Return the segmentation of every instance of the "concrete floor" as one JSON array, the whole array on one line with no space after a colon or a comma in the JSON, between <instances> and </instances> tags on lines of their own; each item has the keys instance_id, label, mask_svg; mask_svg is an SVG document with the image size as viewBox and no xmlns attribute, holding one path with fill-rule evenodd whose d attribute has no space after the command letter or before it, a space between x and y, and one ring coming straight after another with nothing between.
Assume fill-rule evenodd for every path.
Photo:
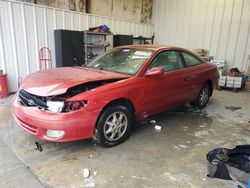
<instances>
[{"instance_id":1,"label":"concrete floor","mask_svg":"<svg viewBox=\"0 0 250 188\"><path fill-rule=\"evenodd\" d=\"M206 154L211 150L217 147L222 147L231 148L238 144L250 144L250 128L249 124L250 112L250 92L242 92L234 93L230 91L215 91L214 95L211 99L207 108L201 111L196 111L189 108L182 108L152 117L162 128L161 132L154 131L154 125L147 123L136 130L126 142L116 147L107 149L95 145L89 140L58 144L39 141L43 148L43 152L36 151L34 142L38 140L21 129L14 120L11 113L11 97L0 100L0 187L63 187L74 188L91 186L112 188L123 187L139 188L154 187L186 187L195 187L199 188L204 187L221 187L230 188L236 186L234 182L207 178L207 167ZM83 174L83 168L88 168L91 174L89 178L84 179ZM231 107L242 107L237 110Z\"/></svg>"}]
</instances>

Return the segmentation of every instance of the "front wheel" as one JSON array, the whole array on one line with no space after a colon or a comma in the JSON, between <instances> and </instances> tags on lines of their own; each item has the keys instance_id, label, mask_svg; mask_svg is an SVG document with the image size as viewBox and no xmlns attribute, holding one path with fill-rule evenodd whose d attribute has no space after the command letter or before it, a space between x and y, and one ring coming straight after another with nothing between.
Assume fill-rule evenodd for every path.
<instances>
[{"instance_id":1,"label":"front wheel","mask_svg":"<svg viewBox=\"0 0 250 188\"><path fill-rule=\"evenodd\" d=\"M201 90L196 100L192 102L191 101L191 105L195 108L200 109L204 108L207 104L208 103L211 91L211 89L208 84L204 84L204 85Z\"/></svg>"},{"instance_id":2,"label":"front wheel","mask_svg":"<svg viewBox=\"0 0 250 188\"><path fill-rule=\"evenodd\" d=\"M97 123L96 132L96 137L98 142L104 147L112 147L117 145L123 142L129 135L131 131L132 125L132 121L131 114L127 108L127 107L121 104L116 104L107 108L101 115Z\"/></svg>"}]
</instances>

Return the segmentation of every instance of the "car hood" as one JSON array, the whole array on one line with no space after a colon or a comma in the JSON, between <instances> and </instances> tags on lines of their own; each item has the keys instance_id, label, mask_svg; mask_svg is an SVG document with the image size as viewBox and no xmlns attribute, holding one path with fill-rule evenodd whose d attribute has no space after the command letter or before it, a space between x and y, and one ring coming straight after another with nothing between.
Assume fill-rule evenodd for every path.
<instances>
[{"instance_id":1,"label":"car hood","mask_svg":"<svg viewBox=\"0 0 250 188\"><path fill-rule=\"evenodd\" d=\"M130 77L127 75L111 72L101 70L97 70L84 67L65 67L63 68L58 68L48 69L40 71L33 73L26 77L21 87L28 92L35 95L42 96L50 96L57 95L65 93L67 89L77 85L86 83L90 82L115 79L122 79Z\"/></svg>"}]
</instances>

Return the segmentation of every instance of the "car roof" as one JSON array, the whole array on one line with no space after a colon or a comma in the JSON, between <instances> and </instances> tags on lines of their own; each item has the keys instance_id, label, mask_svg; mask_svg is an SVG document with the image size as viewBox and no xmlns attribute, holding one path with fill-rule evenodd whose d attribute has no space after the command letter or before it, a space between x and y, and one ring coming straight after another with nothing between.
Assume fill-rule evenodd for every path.
<instances>
[{"instance_id":1,"label":"car roof","mask_svg":"<svg viewBox=\"0 0 250 188\"><path fill-rule=\"evenodd\" d=\"M185 52L187 52L193 55L197 58L201 60L202 62L206 61L203 59L195 53L187 49L175 46L167 45L150 45L146 44L148 45L129 45L119 46L115 48L127 48L144 49L148 49L156 51L163 50L161 49L168 50L179 50Z\"/></svg>"},{"instance_id":2,"label":"car roof","mask_svg":"<svg viewBox=\"0 0 250 188\"><path fill-rule=\"evenodd\" d=\"M144 49L149 49L153 50L157 51L155 50L168 49L177 49L187 51L187 49L182 48L174 46L168 45L150 45L146 44L148 45L127 45L116 47L119 48L129 48Z\"/></svg>"}]
</instances>

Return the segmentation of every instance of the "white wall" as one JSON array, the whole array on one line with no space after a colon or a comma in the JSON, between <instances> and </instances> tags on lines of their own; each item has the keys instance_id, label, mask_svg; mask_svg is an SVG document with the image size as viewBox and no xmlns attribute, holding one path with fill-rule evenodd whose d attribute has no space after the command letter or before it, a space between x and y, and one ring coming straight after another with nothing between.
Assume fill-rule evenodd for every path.
<instances>
[{"instance_id":1,"label":"white wall","mask_svg":"<svg viewBox=\"0 0 250 188\"><path fill-rule=\"evenodd\" d=\"M217 59L225 59L228 64L228 69L235 67L239 68L242 72L246 70L248 62L247 58L250 53L250 0L155 0L153 8L154 17L153 21L155 26L156 39L156 43L163 44L167 44L185 47L192 50L196 48L205 48L209 50L211 55L212 55Z\"/></svg>"},{"instance_id":2,"label":"white wall","mask_svg":"<svg viewBox=\"0 0 250 188\"><path fill-rule=\"evenodd\" d=\"M59 9L38 5L12 1L0 1L0 69L3 69L8 75L8 79L10 91L16 91L18 87L18 77L24 78L27 75L39 69L39 57L38 55L39 49L45 46L50 48L52 52L52 63L55 68L55 55L54 36L53 29L85 30L91 27L98 26L104 24L108 25L113 33L126 34L132 34L135 36L140 36L152 37L153 26L148 24L135 23L116 19L109 17L104 17Z\"/></svg>"}]
</instances>

